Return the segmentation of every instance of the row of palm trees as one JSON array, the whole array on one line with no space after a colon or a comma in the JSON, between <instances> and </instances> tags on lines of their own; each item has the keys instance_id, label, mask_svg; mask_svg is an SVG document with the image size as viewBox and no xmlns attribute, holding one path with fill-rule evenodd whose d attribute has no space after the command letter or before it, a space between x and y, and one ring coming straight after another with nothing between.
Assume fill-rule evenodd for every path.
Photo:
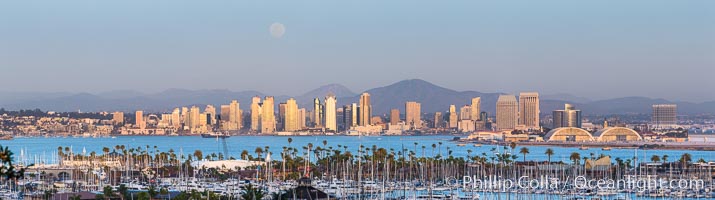
<instances>
[{"instance_id":1,"label":"row of palm trees","mask_svg":"<svg viewBox=\"0 0 715 200\"><path fill-rule=\"evenodd\" d=\"M467 174L476 167L487 173L500 168L514 166L518 158L516 151L516 144L495 148L478 155L472 155L472 149L467 149L467 157L454 157L452 148L447 147L445 153L442 152L442 142L433 143L429 145L421 145L415 141L412 147L403 147L399 149L360 145L355 153L350 151L348 146L344 145L329 146L327 140L323 140L321 145L315 145L311 143L301 147L292 147L293 139L288 137L288 146L283 146L278 159L270 162L258 172L260 178L285 180L298 178L303 176L357 180L364 178L372 180L377 180L383 178L413 180L418 179L423 181L434 180L442 180L448 177L459 177ZM58 153L64 160L73 159L78 160L85 159L94 160L113 159L109 152L121 152L121 162L125 165L154 168L173 166L189 167L190 161L197 159L217 160L234 159L233 157L225 158L225 155L213 153L205 155L201 150L195 150L193 154L179 155L172 149L166 152L160 151L157 146L143 146L127 148L123 145L117 145L113 149L106 147L102 148L103 155L97 155L93 151L88 155L73 154L71 147L58 147ZM270 150L269 146L256 148L252 154L246 150L241 152L240 158L246 160L262 161ZM590 157L582 156L577 152L573 152L569 157L573 165L582 165L581 160L595 159L607 156L602 154L597 157L592 153ZM615 166L625 170L633 168L634 159L623 160L617 157ZM522 147L517 151L522 157L522 161L526 163L528 155L532 153L528 147ZM548 157L548 164L552 164L551 159L555 153L553 149L548 148L542 153ZM659 156L655 155L650 158L654 162L667 162L668 155ZM687 153L682 155L679 161L685 164L692 162L692 156ZM427 153L427 146L431 147L431 152ZM247 170L258 170L255 166ZM702 158L699 162L705 162ZM568 163L556 162L560 164Z\"/></svg>"}]
</instances>

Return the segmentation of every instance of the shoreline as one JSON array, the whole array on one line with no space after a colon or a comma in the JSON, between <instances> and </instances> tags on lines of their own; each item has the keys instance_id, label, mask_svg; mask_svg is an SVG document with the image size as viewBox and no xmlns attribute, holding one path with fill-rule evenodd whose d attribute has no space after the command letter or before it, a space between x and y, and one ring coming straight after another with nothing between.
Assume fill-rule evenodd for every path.
<instances>
[{"instance_id":1,"label":"shoreline","mask_svg":"<svg viewBox=\"0 0 715 200\"><path fill-rule=\"evenodd\" d=\"M715 143L693 143L687 142L677 143L669 142L671 143L661 142L644 142L622 143L596 142L588 143L558 142L516 142L514 143L520 146L550 146L559 147L578 148L582 147L595 148L629 149L652 150L685 150L708 151L715 151ZM467 143L509 146L510 142L496 142L474 141L464 141ZM601 150L605 152L609 150Z\"/></svg>"}]
</instances>

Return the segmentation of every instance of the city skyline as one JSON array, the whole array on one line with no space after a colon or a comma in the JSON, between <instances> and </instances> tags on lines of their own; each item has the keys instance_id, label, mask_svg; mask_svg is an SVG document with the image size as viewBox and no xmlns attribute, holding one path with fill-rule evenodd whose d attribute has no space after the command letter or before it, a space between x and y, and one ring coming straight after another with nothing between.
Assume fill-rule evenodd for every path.
<instances>
[{"instance_id":1,"label":"city skyline","mask_svg":"<svg viewBox=\"0 0 715 200\"><path fill-rule=\"evenodd\" d=\"M677 1L581 2L549 1L536 5L501 2L411 2L408 10L399 2L363 2L346 6L342 4L309 2L223 3L163 3L160 10L141 2L89 3L78 0L60 3L34 4L26 2L3 2L0 8L0 20L0 26L6 27L0 36L0 62L9 82L22 83L32 76L35 84L19 84L3 89L18 92L98 92L118 90L134 90L145 93L161 91L168 88L204 89L257 90L272 94L294 95L320 85L340 83L357 92L403 79L421 78L458 90L513 93L521 91L538 91L543 94L568 93L597 100L627 96L640 96L699 102L715 100L715 94L702 93L690 88L713 88L715 83L707 81L714 70L715 30L711 24L715 16L712 1ZM265 79L251 76L247 73L272 74L271 84L263 84ZM184 16L186 10L202 14ZM489 74L504 74L511 78L496 77ZM364 16L366 10L374 11L374 15ZM343 71L352 71L353 76L344 76ZM168 73L172 76L158 80ZM43 12L48 8L57 12Z\"/></svg>"},{"instance_id":2,"label":"city skyline","mask_svg":"<svg viewBox=\"0 0 715 200\"><path fill-rule=\"evenodd\" d=\"M414 199L657 199L715 199L715 106L715 80L715 0L618 0L463 1L390 0L328 1L324 0L260 1L125 0L121 1L65 0L61 1L0 1L0 175L0 199L137 199L141 200L252 199Z\"/></svg>"}]
</instances>

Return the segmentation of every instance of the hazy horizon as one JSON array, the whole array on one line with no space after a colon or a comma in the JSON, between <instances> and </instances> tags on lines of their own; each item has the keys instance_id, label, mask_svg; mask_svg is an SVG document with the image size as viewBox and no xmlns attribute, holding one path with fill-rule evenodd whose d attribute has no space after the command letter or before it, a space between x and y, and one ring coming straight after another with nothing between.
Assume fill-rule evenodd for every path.
<instances>
[{"instance_id":1,"label":"hazy horizon","mask_svg":"<svg viewBox=\"0 0 715 200\"><path fill-rule=\"evenodd\" d=\"M707 90L715 86L715 1L539 1L494 2L371 1L340 2L318 1L222 2L186 1L126 1L116 2L71 0L67 1L0 1L0 65L5 83L0 91L94 93L123 90L153 93L171 88L190 89L227 89L233 91L254 90L269 94L296 96L326 84L342 84L355 93L407 79L422 79L442 87L462 91L517 93L521 91L537 91L543 94L565 93L594 100L633 96L640 96L678 101L702 102L715 100L715 94Z\"/></svg>"}]
</instances>

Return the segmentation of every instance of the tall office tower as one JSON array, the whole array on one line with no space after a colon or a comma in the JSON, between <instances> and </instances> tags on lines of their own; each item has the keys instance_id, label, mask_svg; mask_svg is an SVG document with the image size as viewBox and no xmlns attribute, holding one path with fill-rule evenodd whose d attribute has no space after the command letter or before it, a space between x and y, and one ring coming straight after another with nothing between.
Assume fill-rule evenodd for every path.
<instances>
[{"instance_id":1,"label":"tall office tower","mask_svg":"<svg viewBox=\"0 0 715 200\"><path fill-rule=\"evenodd\" d=\"M285 131L286 123L286 103L279 103L278 109L277 128L277 129Z\"/></svg>"},{"instance_id":2,"label":"tall office tower","mask_svg":"<svg viewBox=\"0 0 715 200\"><path fill-rule=\"evenodd\" d=\"M181 110L180 116L182 124L184 124L184 126L188 126L189 120L189 109L186 107L182 107Z\"/></svg>"},{"instance_id":3,"label":"tall office tower","mask_svg":"<svg viewBox=\"0 0 715 200\"><path fill-rule=\"evenodd\" d=\"M461 107L459 111L459 120L470 120L471 118L471 106L467 105Z\"/></svg>"},{"instance_id":4,"label":"tall office tower","mask_svg":"<svg viewBox=\"0 0 715 200\"><path fill-rule=\"evenodd\" d=\"M284 120L283 125L284 123L284 130L289 132L296 131L300 130L301 128L299 125L299 119L298 108L296 100L293 98L291 98L286 101L285 106Z\"/></svg>"},{"instance_id":5,"label":"tall office tower","mask_svg":"<svg viewBox=\"0 0 715 200\"><path fill-rule=\"evenodd\" d=\"M345 113L343 107L337 107L336 110L337 131L337 132L344 131L346 126L346 125L343 120L345 116Z\"/></svg>"},{"instance_id":6,"label":"tall office tower","mask_svg":"<svg viewBox=\"0 0 715 200\"><path fill-rule=\"evenodd\" d=\"M298 109L298 126L300 130L304 129L306 126L306 110L305 108L302 108Z\"/></svg>"},{"instance_id":7,"label":"tall office tower","mask_svg":"<svg viewBox=\"0 0 715 200\"><path fill-rule=\"evenodd\" d=\"M489 130L489 128L487 128L488 120L488 115L486 112L482 111L481 113L480 111L479 118L480 120L475 121L475 128L478 130Z\"/></svg>"},{"instance_id":8,"label":"tall office tower","mask_svg":"<svg viewBox=\"0 0 715 200\"><path fill-rule=\"evenodd\" d=\"M434 123L433 127L436 128L442 128L443 123L444 119L442 113L440 112L436 112L434 116Z\"/></svg>"},{"instance_id":9,"label":"tall office tower","mask_svg":"<svg viewBox=\"0 0 715 200\"><path fill-rule=\"evenodd\" d=\"M677 105L673 104L657 104L652 106L652 122L655 127L660 129L673 128L677 126Z\"/></svg>"},{"instance_id":10,"label":"tall office tower","mask_svg":"<svg viewBox=\"0 0 715 200\"><path fill-rule=\"evenodd\" d=\"M313 110L307 110L306 108L306 127L314 127L312 126L314 123L314 119L315 115Z\"/></svg>"},{"instance_id":11,"label":"tall office tower","mask_svg":"<svg viewBox=\"0 0 715 200\"><path fill-rule=\"evenodd\" d=\"M224 126L227 126L227 124L230 120L230 105L221 105L220 108L220 116L221 120L220 120L223 125L224 123Z\"/></svg>"},{"instance_id":12,"label":"tall office tower","mask_svg":"<svg viewBox=\"0 0 715 200\"><path fill-rule=\"evenodd\" d=\"M421 129L421 104L417 102L406 102L405 107L405 112L406 118L405 123L414 129Z\"/></svg>"},{"instance_id":13,"label":"tall office tower","mask_svg":"<svg viewBox=\"0 0 715 200\"><path fill-rule=\"evenodd\" d=\"M261 118L261 133L274 133L276 128L275 108L274 101L274 97L272 96L268 96L266 97L265 97L262 105Z\"/></svg>"},{"instance_id":14,"label":"tall office tower","mask_svg":"<svg viewBox=\"0 0 715 200\"><path fill-rule=\"evenodd\" d=\"M480 120L479 116L481 112L481 99L480 97L476 97L471 99L470 111L471 115L470 114L470 119L475 121Z\"/></svg>"},{"instance_id":15,"label":"tall office tower","mask_svg":"<svg viewBox=\"0 0 715 200\"><path fill-rule=\"evenodd\" d=\"M511 95L500 95L497 101L496 110L497 130L511 130L515 129L518 123L518 111L519 105L517 101L515 96Z\"/></svg>"},{"instance_id":16,"label":"tall office tower","mask_svg":"<svg viewBox=\"0 0 715 200\"><path fill-rule=\"evenodd\" d=\"M344 130L348 130L353 126L352 121L353 123L353 107L350 105L344 105L343 108L343 116L342 120L344 124Z\"/></svg>"},{"instance_id":17,"label":"tall office tower","mask_svg":"<svg viewBox=\"0 0 715 200\"><path fill-rule=\"evenodd\" d=\"M210 118L210 113L208 113L204 112L199 115L199 123L198 127L203 127L209 124Z\"/></svg>"},{"instance_id":18,"label":"tall office tower","mask_svg":"<svg viewBox=\"0 0 715 200\"><path fill-rule=\"evenodd\" d=\"M552 112L553 124L552 128L569 127L576 127L581 128L582 124L581 111L575 109L575 107L570 104L565 104L564 109L562 110L555 110Z\"/></svg>"},{"instance_id":19,"label":"tall office tower","mask_svg":"<svg viewBox=\"0 0 715 200\"><path fill-rule=\"evenodd\" d=\"M197 106L193 106L190 108L189 115L189 125L190 129L194 129L198 128L201 124L201 118L200 120L201 115L200 110Z\"/></svg>"},{"instance_id":20,"label":"tall office tower","mask_svg":"<svg viewBox=\"0 0 715 200\"><path fill-rule=\"evenodd\" d=\"M360 97L359 104L360 104L359 115L359 126L366 126L371 125L372 110L370 98L370 94L368 93L362 93Z\"/></svg>"},{"instance_id":21,"label":"tall office tower","mask_svg":"<svg viewBox=\"0 0 715 200\"><path fill-rule=\"evenodd\" d=\"M251 130L254 131L258 131L260 130L261 120L261 113L262 111L260 103L261 103L261 98L255 95L252 99L251 108L250 106L251 114Z\"/></svg>"},{"instance_id":22,"label":"tall office tower","mask_svg":"<svg viewBox=\"0 0 715 200\"><path fill-rule=\"evenodd\" d=\"M400 121L400 113L399 109L391 109L390 114L390 124L393 125L397 125Z\"/></svg>"},{"instance_id":23,"label":"tall office tower","mask_svg":"<svg viewBox=\"0 0 715 200\"><path fill-rule=\"evenodd\" d=\"M138 109L135 113L135 126L139 128L140 129L145 129L146 127L146 122L143 117L143 111L139 110Z\"/></svg>"},{"instance_id":24,"label":"tall office tower","mask_svg":"<svg viewBox=\"0 0 715 200\"><path fill-rule=\"evenodd\" d=\"M314 109L313 114L315 115L313 119L314 127L315 128L322 127L324 113L323 112L323 106L320 102L320 100L319 98L315 98L314 101Z\"/></svg>"},{"instance_id":25,"label":"tall office tower","mask_svg":"<svg viewBox=\"0 0 715 200\"><path fill-rule=\"evenodd\" d=\"M112 120L113 124L117 125L121 125L124 124L124 113L122 112L114 112L112 115Z\"/></svg>"},{"instance_id":26,"label":"tall office tower","mask_svg":"<svg viewBox=\"0 0 715 200\"><path fill-rule=\"evenodd\" d=\"M230 129L228 130L240 130L242 126L242 118L240 109L240 105L237 100L232 100L229 106L228 120L230 125L229 124Z\"/></svg>"},{"instance_id":27,"label":"tall office tower","mask_svg":"<svg viewBox=\"0 0 715 200\"><path fill-rule=\"evenodd\" d=\"M172 115L170 114L161 114L161 119L160 121L157 125L157 127L164 128L166 128L170 126Z\"/></svg>"},{"instance_id":28,"label":"tall office tower","mask_svg":"<svg viewBox=\"0 0 715 200\"><path fill-rule=\"evenodd\" d=\"M536 92L527 92L525 93L520 93L519 98L519 124L524 126L528 129L539 129L540 127L539 122L540 124L540 115L539 94Z\"/></svg>"},{"instance_id":29,"label":"tall office tower","mask_svg":"<svg viewBox=\"0 0 715 200\"><path fill-rule=\"evenodd\" d=\"M212 105L207 105L204 112L208 114L208 119L207 123L211 125L216 124L216 120L215 122L216 116L216 108Z\"/></svg>"},{"instance_id":30,"label":"tall office tower","mask_svg":"<svg viewBox=\"0 0 715 200\"><path fill-rule=\"evenodd\" d=\"M359 116L358 113L359 111L357 103L352 103L351 106L351 127L354 127L358 125L358 120Z\"/></svg>"},{"instance_id":31,"label":"tall office tower","mask_svg":"<svg viewBox=\"0 0 715 200\"><path fill-rule=\"evenodd\" d=\"M180 129L182 125L181 124L181 115L180 110L179 108L175 108L172 113L171 116L171 126L178 130Z\"/></svg>"},{"instance_id":32,"label":"tall office tower","mask_svg":"<svg viewBox=\"0 0 715 200\"><path fill-rule=\"evenodd\" d=\"M458 117L455 105L450 105L449 110L449 115L448 128L457 128L458 124Z\"/></svg>"},{"instance_id":33,"label":"tall office tower","mask_svg":"<svg viewBox=\"0 0 715 200\"><path fill-rule=\"evenodd\" d=\"M325 105L324 111L325 121L325 126L327 130L337 131L337 127L336 108L337 101L335 96L331 94L327 96L326 96L324 101Z\"/></svg>"},{"instance_id":34,"label":"tall office tower","mask_svg":"<svg viewBox=\"0 0 715 200\"><path fill-rule=\"evenodd\" d=\"M487 121L488 119L488 113L484 111L482 111L481 113L480 111L480 115L479 117L480 121Z\"/></svg>"}]
</instances>

